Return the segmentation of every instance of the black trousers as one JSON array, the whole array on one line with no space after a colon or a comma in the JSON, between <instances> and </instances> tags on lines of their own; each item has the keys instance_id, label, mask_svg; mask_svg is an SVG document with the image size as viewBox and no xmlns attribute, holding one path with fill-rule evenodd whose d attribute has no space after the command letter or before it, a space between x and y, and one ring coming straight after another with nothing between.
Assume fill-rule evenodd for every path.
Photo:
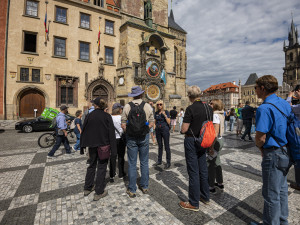
<instances>
[{"instance_id":1,"label":"black trousers","mask_svg":"<svg viewBox=\"0 0 300 225\"><path fill-rule=\"evenodd\" d=\"M157 128L155 129L157 142L158 144L158 162L160 163L162 162L163 148L163 140L164 142L166 154L166 159L167 163L171 164L171 155L169 143L170 139L170 132L168 127L166 126L167 127Z\"/></svg>"},{"instance_id":2,"label":"black trousers","mask_svg":"<svg viewBox=\"0 0 300 225\"><path fill-rule=\"evenodd\" d=\"M106 172L108 161L108 159L104 160L100 160L98 156L97 148L93 148L89 148L90 164L88 168L87 169L87 173L86 173L84 189L87 190L91 190L95 183L95 191L98 195L103 193L106 185L105 180ZM96 167L97 171L96 182L95 181Z\"/></svg>"},{"instance_id":3,"label":"black trousers","mask_svg":"<svg viewBox=\"0 0 300 225\"><path fill-rule=\"evenodd\" d=\"M121 138L117 139L116 138L117 144L117 156L113 157L110 158L110 177L114 177L116 173L116 160L118 157L118 164L119 176L120 178L124 176L125 174L124 170L125 158L124 160L126 144Z\"/></svg>"},{"instance_id":4,"label":"black trousers","mask_svg":"<svg viewBox=\"0 0 300 225\"><path fill-rule=\"evenodd\" d=\"M252 139L251 136L252 118L251 120L243 120L243 125L245 125L245 131L241 138L243 139L247 136L245 135L248 135L250 141Z\"/></svg>"}]
</instances>

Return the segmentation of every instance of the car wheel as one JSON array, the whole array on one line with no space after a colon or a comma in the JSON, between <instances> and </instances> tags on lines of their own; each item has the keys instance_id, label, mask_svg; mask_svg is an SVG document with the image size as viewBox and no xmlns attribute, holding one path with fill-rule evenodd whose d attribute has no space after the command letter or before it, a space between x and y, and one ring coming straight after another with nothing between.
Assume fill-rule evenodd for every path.
<instances>
[{"instance_id":1,"label":"car wheel","mask_svg":"<svg viewBox=\"0 0 300 225\"><path fill-rule=\"evenodd\" d=\"M25 133L29 133L33 131L33 127L30 125L25 125L24 127L23 125L23 130Z\"/></svg>"}]
</instances>

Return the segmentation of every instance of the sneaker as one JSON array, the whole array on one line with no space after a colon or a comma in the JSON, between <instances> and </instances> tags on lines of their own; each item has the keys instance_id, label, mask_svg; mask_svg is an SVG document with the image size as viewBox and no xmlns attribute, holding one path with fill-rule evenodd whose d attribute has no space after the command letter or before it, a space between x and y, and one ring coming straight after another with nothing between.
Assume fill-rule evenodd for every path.
<instances>
[{"instance_id":1,"label":"sneaker","mask_svg":"<svg viewBox=\"0 0 300 225\"><path fill-rule=\"evenodd\" d=\"M245 141L247 141L245 139L241 137L240 140Z\"/></svg>"},{"instance_id":2,"label":"sneaker","mask_svg":"<svg viewBox=\"0 0 300 225\"><path fill-rule=\"evenodd\" d=\"M106 195L107 197L108 191L106 190L105 189L103 193L98 195L99 194L95 194L93 200L94 201L98 201L100 199L105 197Z\"/></svg>"},{"instance_id":3,"label":"sneaker","mask_svg":"<svg viewBox=\"0 0 300 225\"><path fill-rule=\"evenodd\" d=\"M114 183L114 177L110 177L110 183Z\"/></svg>"},{"instance_id":4,"label":"sneaker","mask_svg":"<svg viewBox=\"0 0 300 225\"><path fill-rule=\"evenodd\" d=\"M90 165L90 159L88 159L86 163L88 165Z\"/></svg>"},{"instance_id":5,"label":"sneaker","mask_svg":"<svg viewBox=\"0 0 300 225\"><path fill-rule=\"evenodd\" d=\"M153 164L153 168L154 167L158 166L163 164L161 162L157 162Z\"/></svg>"},{"instance_id":6,"label":"sneaker","mask_svg":"<svg viewBox=\"0 0 300 225\"><path fill-rule=\"evenodd\" d=\"M200 198L200 201L206 205L209 205L210 203L210 201L205 200L202 198Z\"/></svg>"},{"instance_id":7,"label":"sneaker","mask_svg":"<svg viewBox=\"0 0 300 225\"><path fill-rule=\"evenodd\" d=\"M73 145L72 147L72 149L75 153L77 151L74 147Z\"/></svg>"},{"instance_id":8,"label":"sneaker","mask_svg":"<svg viewBox=\"0 0 300 225\"><path fill-rule=\"evenodd\" d=\"M224 184L220 185L217 183L215 183L215 186L222 190L224 190L224 185L222 185Z\"/></svg>"},{"instance_id":9,"label":"sneaker","mask_svg":"<svg viewBox=\"0 0 300 225\"><path fill-rule=\"evenodd\" d=\"M140 189L143 193L144 194L148 194L149 193L149 189L148 188L144 188L140 187Z\"/></svg>"},{"instance_id":10,"label":"sneaker","mask_svg":"<svg viewBox=\"0 0 300 225\"><path fill-rule=\"evenodd\" d=\"M290 187L296 190L299 190L300 192L300 186L298 185L296 184L298 183L292 183L291 182Z\"/></svg>"},{"instance_id":11,"label":"sneaker","mask_svg":"<svg viewBox=\"0 0 300 225\"><path fill-rule=\"evenodd\" d=\"M135 198L136 196L136 194L129 191L129 188L126 192L130 198Z\"/></svg>"},{"instance_id":12,"label":"sneaker","mask_svg":"<svg viewBox=\"0 0 300 225\"><path fill-rule=\"evenodd\" d=\"M166 169L170 168L171 164L169 163L165 164L164 170L165 169Z\"/></svg>"},{"instance_id":13,"label":"sneaker","mask_svg":"<svg viewBox=\"0 0 300 225\"><path fill-rule=\"evenodd\" d=\"M210 189L212 188L209 189L210 193L215 194L216 193L216 189L214 188Z\"/></svg>"},{"instance_id":14,"label":"sneaker","mask_svg":"<svg viewBox=\"0 0 300 225\"><path fill-rule=\"evenodd\" d=\"M158 144L157 143L153 143L154 146Z\"/></svg>"},{"instance_id":15,"label":"sneaker","mask_svg":"<svg viewBox=\"0 0 300 225\"><path fill-rule=\"evenodd\" d=\"M125 178L127 174L126 173L122 173L124 174L120 176L119 174L119 178L121 179Z\"/></svg>"},{"instance_id":16,"label":"sneaker","mask_svg":"<svg viewBox=\"0 0 300 225\"><path fill-rule=\"evenodd\" d=\"M179 204L179 205L181 208L193 211L199 211L199 207L192 206L189 202L185 202L181 201Z\"/></svg>"},{"instance_id":17,"label":"sneaker","mask_svg":"<svg viewBox=\"0 0 300 225\"><path fill-rule=\"evenodd\" d=\"M48 159L52 159L56 157L48 155L47 156Z\"/></svg>"},{"instance_id":18,"label":"sneaker","mask_svg":"<svg viewBox=\"0 0 300 225\"><path fill-rule=\"evenodd\" d=\"M250 140L249 138L249 142L253 142L253 141L252 137Z\"/></svg>"},{"instance_id":19,"label":"sneaker","mask_svg":"<svg viewBox=\"0 0 300 225\"><path fill-rule=\"evenodd\" d=\"M95 186L93 186L91 190L84 190L84 196L87 196L95 190Z\"/></svg>"}]
</instances>

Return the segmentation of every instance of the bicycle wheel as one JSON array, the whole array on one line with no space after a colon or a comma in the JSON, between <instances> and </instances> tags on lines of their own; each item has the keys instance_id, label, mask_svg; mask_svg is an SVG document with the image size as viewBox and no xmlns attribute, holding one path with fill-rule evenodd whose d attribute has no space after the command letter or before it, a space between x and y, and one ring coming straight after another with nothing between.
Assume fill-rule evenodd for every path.
<instances>
[{"instance_id":1,"label":"bicycle wheel","mask_svg":"<svg viewBox=\"0 0 300 225\"><path fill-rule=\"evenodd\" d=\"M76 143L77 139L76 135L73 131L69 131L67 135L67 137L69 141L69 143Z\"/></svg>"},{"instance_id":2,"label":"bicycle wheel","mask_svg":"<svg viewBox=\"0 0 300 225\"><path fill-rule=\"evenodd\" d=\"M55 142L55 135L52 133L46 133L42 135L41 135L38 140L38 145L42 148L47 148L53 146Z\"/></svg>"}]
</instances>

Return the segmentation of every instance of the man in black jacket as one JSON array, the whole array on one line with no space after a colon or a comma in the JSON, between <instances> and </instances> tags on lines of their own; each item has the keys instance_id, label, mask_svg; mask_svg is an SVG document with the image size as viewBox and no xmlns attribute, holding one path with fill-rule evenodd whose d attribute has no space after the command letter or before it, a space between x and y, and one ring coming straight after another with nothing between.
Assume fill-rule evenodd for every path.
<instances>
[{"instance_id":1,"label":"man in black jacket","mask_svg":"<svg viewBox=\"0 0 300 225\"><path fill-rule=\"evenodd\" d=\"M245 138L248 133L249 141L253 141L251 134L252 120L254 116L254 108L250 106L250 102L248 101L246 101L245 106L242 110L243 120L243 125L245 126L245 130L243 136L242 134L241 140L245 141Z\"/></svg>"}]
</instances>

